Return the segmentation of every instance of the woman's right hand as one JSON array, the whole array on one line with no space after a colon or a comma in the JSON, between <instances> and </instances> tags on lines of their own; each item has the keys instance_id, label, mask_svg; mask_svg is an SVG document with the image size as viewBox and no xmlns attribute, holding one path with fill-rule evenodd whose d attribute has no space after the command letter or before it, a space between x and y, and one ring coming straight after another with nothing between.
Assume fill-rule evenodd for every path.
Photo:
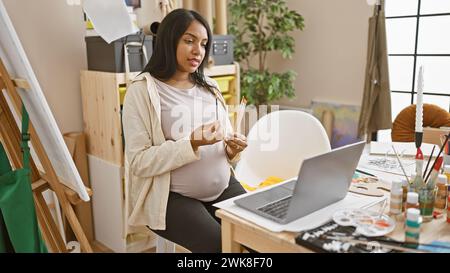
<instances>
[{"instance_id":1,"label":"woman's right hand","mask_svg":"<svg viewBox=\"0 0 450 273\"><path fill-rule=\"evenodd\" d=\"M210 145L218 142L223 140L224 136L222 127L219 121L215 121L210 123L200 126L193 131L190 136L190 141L192 146L195 152L199 146Z\"/></svg>"}]
</instances>

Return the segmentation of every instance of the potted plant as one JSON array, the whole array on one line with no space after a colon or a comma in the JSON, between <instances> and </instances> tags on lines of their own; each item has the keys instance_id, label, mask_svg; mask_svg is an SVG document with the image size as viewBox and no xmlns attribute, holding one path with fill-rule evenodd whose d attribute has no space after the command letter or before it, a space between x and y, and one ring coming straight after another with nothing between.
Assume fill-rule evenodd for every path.
<instances>
[{"instance_id":1,"label":"potted plant","mask_svg":"<svg viewBox=\"0 0 450 273\"><path fill-rule=\"evenodd\" d=\"M256 106L265 105L273 101L281 98L285 96L291 98L295 96L293 82L297 74L290 70L279 73L269 71L266 61L267 53L272 52L279 52L284 59L291 59L294 52L295 40L288 34L295 30L303 30L304 26L304 19L300 14L293 10L289 10L284 0L231 0L229 4L229 9L231 17L231 23L229 26L229 33L235 36L234 54L237 61L241 63L241 94L246 97L249 103ZM252 58L257 57L257 67L252 67Z\"/></svg>"}]
</instances>

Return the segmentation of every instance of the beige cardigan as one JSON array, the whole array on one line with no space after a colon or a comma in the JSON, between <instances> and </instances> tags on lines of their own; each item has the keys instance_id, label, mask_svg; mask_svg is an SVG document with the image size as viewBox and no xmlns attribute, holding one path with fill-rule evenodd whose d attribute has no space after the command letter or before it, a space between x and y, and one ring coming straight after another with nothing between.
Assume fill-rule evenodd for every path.
<instances>
[{"instance_id":1,"label":"beige cardigan","mask_svg":"<svg viewBox=\"0 0 450 273\"><path fill-rule=\"evenodd\" d=\"M175 141L165 141L161 125L161 111L160 98L156 88L155 81L149 73L143 73L133 80L127 91L125 98L122 117L125 140L125 187L124 238L129 234L147 231L146 226L156 230L164 230L166 210L170 186L170 172L184 165L200 159L198 151L193 151L189 138L182 139ZM225 108L225 102L220 92L216 92L216 96ZM217 87L217 82L207 77L207 81ZM236 163L239 159L239 154L229 163ZM228 119L228 132L232 131L231 124Z\"/></svg>"}]
</instances>

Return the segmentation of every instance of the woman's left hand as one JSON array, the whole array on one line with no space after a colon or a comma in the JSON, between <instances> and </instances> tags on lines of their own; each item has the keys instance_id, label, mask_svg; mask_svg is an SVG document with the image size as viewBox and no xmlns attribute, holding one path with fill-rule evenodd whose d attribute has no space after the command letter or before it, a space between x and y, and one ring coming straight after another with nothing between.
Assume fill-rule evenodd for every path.
<instances>
[{"instance_id":1,"label":"woman's left hand","mask_svg":"<svg viewBox=\"0 0 450 273\"><path fill-rule=\"evenodd\" d=\"M241 134L237 133L233 133L233 135L229 136L228 136L224 139L226 146L226 152L229 158L232 159L239 153L243 151L247 146L247 140L245 136Z\"/></svg>"}]
</instances>

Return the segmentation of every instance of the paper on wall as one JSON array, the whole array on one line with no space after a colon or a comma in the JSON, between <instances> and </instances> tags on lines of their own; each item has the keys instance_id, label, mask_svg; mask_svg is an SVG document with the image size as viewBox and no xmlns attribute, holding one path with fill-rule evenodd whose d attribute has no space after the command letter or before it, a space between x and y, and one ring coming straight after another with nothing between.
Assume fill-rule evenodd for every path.
<instances>
[{"instance_id":1,"label":"paper on wall","mask_svg":"<svg viewBox=\"0 0 450 273\"><path fill-rule=\"evenodd\" d=\"M92 22L93 25L96 32L108 43L118 39L137 32L138 30L133 24L129 15L124 0L83 0L83 8L86 14Z\"/></svg>"}]
</instances>

